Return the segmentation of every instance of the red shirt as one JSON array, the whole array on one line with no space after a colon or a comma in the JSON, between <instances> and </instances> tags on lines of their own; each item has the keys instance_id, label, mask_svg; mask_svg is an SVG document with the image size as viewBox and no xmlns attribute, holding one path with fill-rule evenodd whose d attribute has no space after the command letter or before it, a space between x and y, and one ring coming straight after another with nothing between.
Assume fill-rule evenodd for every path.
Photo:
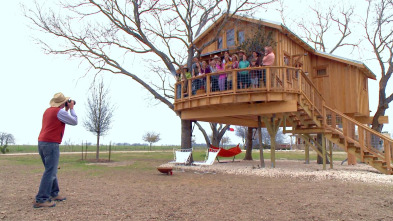
<instances>
[{"instance_id":1,"label":"red shirt","mask_svg":"<svg viewBox=\"0 0 393 221\"><path fill-rule=\"evenodd\" d=\"M60 144L62 141L63 136L65 128L65 123L61 122L58 118L57 115L61 108L57 107L50 107L43 113L42 128L40 134L38 138L38 141L47 142L55 142Z\"/></svg>"}]
</instances>

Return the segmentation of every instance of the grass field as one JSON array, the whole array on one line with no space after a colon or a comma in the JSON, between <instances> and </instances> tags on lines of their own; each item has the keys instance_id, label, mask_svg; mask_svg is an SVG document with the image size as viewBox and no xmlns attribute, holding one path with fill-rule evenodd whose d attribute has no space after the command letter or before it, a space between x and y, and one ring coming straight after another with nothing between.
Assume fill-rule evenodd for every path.
<instances>
[{"instance_id":1,"label":"grass field","mask_svg":"<svg viewBox=\"0 0 393 221\"><path fill-rule=\"evenodd\" d=\"M154 147L152 151L148 151L142 147L138 147L134 148L129 146L120 146L126 148L112 148L113 152L111 154L111 161L120 161L137 159L164 160L170 161L173 160L173 147ZM80 146L77 146L72 149L65 149L68 147L61 147L62 154L60 161L62 163L69 163L74 162L76 165L81 164L81 160L82 156ZM276 159L297 160L305 160L305 155L303 151L276 151ZM197 149L193 151L193 159L196 161L204 161L206 154L206 149ZM10 153L37 153L37 146L21 146L19 151L10 151ZM30 159L34 159L30 154L25 156L17 156L19 157L12 156L13 161L20 162L29 163ZM333 152L333 159L342 161L342 160L346 159L346 154L342 152ZM88 147L87 159L95 159L95 147ZM100 159L109 159L109 154L105 148L101 148ZM252 154L254 160L259 160L259 150L254 150ZM269 150L264 150L264 159L270 159L271 155ZM310 160L316 160L317 156L314 151L310 151ZM236 156L237 161L244 158L245 152L243 152ZM233 158L221 158L225 160L230 160ZM6 158L7 154L2 154L2 157ZM74 154L65 154L72 152Z\"/></svg>"}]
</instances>

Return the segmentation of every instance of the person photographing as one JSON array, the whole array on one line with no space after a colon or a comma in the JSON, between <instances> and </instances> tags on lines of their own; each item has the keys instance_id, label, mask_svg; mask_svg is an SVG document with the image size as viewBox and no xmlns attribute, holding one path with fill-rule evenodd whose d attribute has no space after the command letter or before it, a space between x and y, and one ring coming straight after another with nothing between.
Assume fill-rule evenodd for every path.
<instances>
[{"instance_id":1,"label":"person photographing","mask_svg":"<svg viewBox=\"0 0 393 221\"><path fill-rule=\"evenodd\" d=\"M59 188L57 174L60 153L59 146L62 141L66 124L73 125L78 125L78 120L74 109L75 101L70 99L70 97L66 97L61 93L56 93L50 101L50 107L43 113L42 126L38 139L38 151L41 157L45 170L41 179L39 190L35 198L34 208L47 207L53 207L56 205L54 201L63 201L67 198L59 195Z\"/></svg>"}]
</instances>

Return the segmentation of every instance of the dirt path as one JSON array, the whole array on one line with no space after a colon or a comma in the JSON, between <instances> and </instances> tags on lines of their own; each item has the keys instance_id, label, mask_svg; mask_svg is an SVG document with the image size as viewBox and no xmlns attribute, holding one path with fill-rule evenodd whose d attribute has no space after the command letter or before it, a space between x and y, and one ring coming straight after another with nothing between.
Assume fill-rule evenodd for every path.
<instances>
[{"instance_id":1,"label":"dirt path","mask_svg":"<svg viewBox=\"0 0 393 221\"><path fill-rule=\"evenodd\" d=\"M164 175L157 172L156 167L164 162L142 160L120 164L116 167L106 167L99 170L92 169L84 170L70 170L63 167L59 172L59 180L62 193L67 196L67 201L58 203L55 208L33 209L32 205L42 173L42 167L29 165L8 166L0 161L1 170L0 175L0 219L7 220L393 220L393 185L381 183L366 183L354 180L324 179L305 179L301 176L265 176L236 173L226 174L219 170L219 167L237 167L243 163L225 164L215 164L214 170L200 169L195 167L175 170L173 176ZM143 170L135 170L134 165L143 163L147 168ZM291 164L287 161L286 166L295 168L297 164ZM278 161L276 165L284 165L283 161ZM257 171L251 167L245 170ZM375 173L368 171L369 175Z\"/></svg>"}]
</instances>

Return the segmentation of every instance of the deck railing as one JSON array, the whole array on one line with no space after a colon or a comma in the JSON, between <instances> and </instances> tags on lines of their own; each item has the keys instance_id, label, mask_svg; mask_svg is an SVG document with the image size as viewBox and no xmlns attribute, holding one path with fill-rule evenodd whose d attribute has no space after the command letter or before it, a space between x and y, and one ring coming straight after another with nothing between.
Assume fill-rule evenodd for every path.
<instances>
[{"instance_id":1,"label":"deck railing","mask_svg":"<svg viewBox=\"0 0 393 221\"><path fill-rule=\"evenodd\" d=\"M242 69L234 69L210 73L187 79L187 83L184 81L177 82L175 88L175 102L190 99L201 96L217 95L230 93L257 92L263 91L270 92L295 92L300 93L301 86L305 87L309 87L308 81L303 85L300 84L300 77L303 78L304 73L299 69L290 67L270 66L266 66L262 67L254 67Z\"/></svg>"}]
</instances>

